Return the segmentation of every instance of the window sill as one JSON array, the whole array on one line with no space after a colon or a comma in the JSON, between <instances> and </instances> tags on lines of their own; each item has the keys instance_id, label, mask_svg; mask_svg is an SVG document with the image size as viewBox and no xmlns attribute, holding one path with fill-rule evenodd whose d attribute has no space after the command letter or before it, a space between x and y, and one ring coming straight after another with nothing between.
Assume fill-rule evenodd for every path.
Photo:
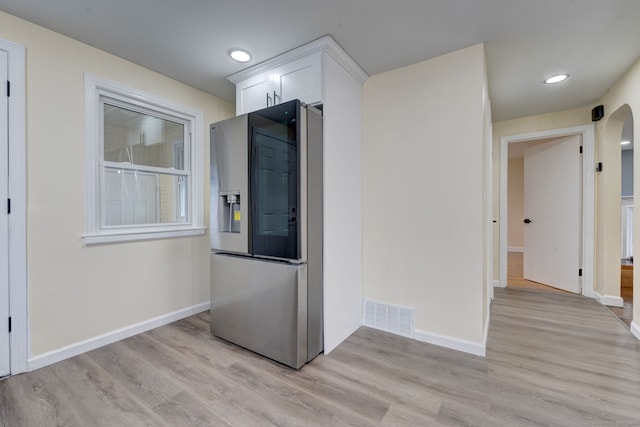
<instances>
[{"instance_id":1,"label":"window sill","mask_svg":"<svg viewBox=\"0 0 640 427\"><path fill-rule=\"evenodd\" d=\"M82 235L82 239L86 246L93 245L115 243L137 241L151 240L172 238L196 236L200 236L206 234L206 228L202 227L193 227L195 228L176 229L171 230L127 231L108 232L97 234Z\"/></svg>"}]
</instances>

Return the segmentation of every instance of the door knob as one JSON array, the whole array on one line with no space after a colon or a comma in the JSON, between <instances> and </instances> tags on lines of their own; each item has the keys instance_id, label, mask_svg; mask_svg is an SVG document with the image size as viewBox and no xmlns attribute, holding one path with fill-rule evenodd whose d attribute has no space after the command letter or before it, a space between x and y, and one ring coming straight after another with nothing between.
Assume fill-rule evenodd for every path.
<instances>
[{"instance_id":1,"label":"door knob","mask_svg":"<svg viewBox=\"0 0 640 427\"><path fill-rule=\"evenodd\" d=\"M532 223L530 222L533 222L529 219L527 218L522 221L526 224Z\"/></svg>"}]
</instances>

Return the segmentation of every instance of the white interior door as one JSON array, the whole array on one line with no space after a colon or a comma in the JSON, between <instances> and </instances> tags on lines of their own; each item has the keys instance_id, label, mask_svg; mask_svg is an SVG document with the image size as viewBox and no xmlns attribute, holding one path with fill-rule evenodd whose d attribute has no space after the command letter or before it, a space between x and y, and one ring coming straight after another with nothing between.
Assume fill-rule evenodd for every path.
<instances>
[{"instance_id":1,"label":"white interior door","mask_svg":"<svg viewBox=\"0 0 640 427\"><path fill-rule=\"evenodd\" d=\"M0 50L0 147L0 377L8 375L10 371L10 348L8 324L9 312L9 300L8 237L8 212L7 208L8 192L8 100L6 84L8 80L8 53Z\"/></svg>"},{"instance_id":2,"label":"white interior door","mask_svg":"<svg viewBox=\"0 0 640 427\"><path fill-rule=\"evenodd\" d=\"M582 169L580 149L581 136L570 136L525 149L524 162L524 209L525 213L523 275L526 279L576 293L580 293L581 219L582 188L581 181Z\"/></svg>"}]
</instances>

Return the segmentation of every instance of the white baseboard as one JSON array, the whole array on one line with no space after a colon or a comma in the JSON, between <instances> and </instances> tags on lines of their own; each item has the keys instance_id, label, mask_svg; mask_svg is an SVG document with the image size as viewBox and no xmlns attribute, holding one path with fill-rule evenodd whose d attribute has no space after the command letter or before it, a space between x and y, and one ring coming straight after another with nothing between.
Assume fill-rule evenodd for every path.
<instances>
[{"instance_id":1,"label":"white baseboard","mask_svg":"<svg viewBox=\"0 0 640 427\"><path fill-rule=\"evenodd\" d=\"M604 305L608 306L619 307L624 307L624 302L621 296L606 295L602 295L594 291L594 296L597 301Z\"/></svg>"},{"instance_id":2,"label":"white baseboard","mask_svg":"<svg viewBox=\"0 0 640 427\"><path fill-rule=\"evenodd\" d=\"M27 360L27 371L32 371L61 361L95 349L132 336L173 322L210 309L210 302L206 302L169 313L101 335L39 355L32 357Z\"/></svg>"},{"instance_id":3,"label":"white baseboard","mask_svg":"<svg viewBox=\"0 0 640 427\"><path fill-rule=\"evenodd\" d=\"M632 333L634 337L638 338L640 341L640 323L639 323L634 320L632 321L631 322L631 333Z\"/></svg>"},{"instance_id":4,"label":"white baseboard","mask_svg":"<svg viewBox=\"0 0 640 427\"><path fill-rule=\"evenodd\" d=\"M479 356L486 357L486 352L488 337L491 313L491 303L487 312L485 322L483 344L483 349L482 354L478 354L481 355Z\"/></svg>"},{"instance_id":5,"label":"white baseboard","mask_svg":"<svg viewBox=\"0 0 640 427\"><path fill-rule=\"evenodd\" d=\"M485 324L483 342L473 342L433 333L413 328L414 320L414 308L405 306L394 305L367 299L363 299L363 306L362 325L371 328L380 330L424 342L484 357L486 352L486 346L490 314L490 308L487 312L487 316ZM389 322L387 317L390 311L396 315L392 322ZM389 324L396 325L392 329Z\"/></svg>"},{"instance_id":6,"label":"white baseboard","mask_svg":"<svg viewBox=\"0 0 640 427\"><path fill-rule=\"evenodd\" d=\"M506 286L506 284L501 282L500 280L494 280L493 285L495 287L505 288Z\"/></svg>"},{"instance_id":7,"label":"white baseboard","mask_svg":"<svg viewBox=\"0 0 640 427\"><path fill-rule=\"evenodd\" d=\"M640 340L640 324L638 323L635 320L631 322L630 329L632 334L639 340Z\"/></svg>"},{"instance_id":8,"label":"white baseboard","mask_svg":"<svg viewBox=\"0 0 640 427\"><path fill-rule=\"evenodd\" d=\"M434 333L417 329L414 329L414 336L416 340L468 353L483 357L486 355L486 343L464 340Z\"/></svg>"},{"instance_id":9,"label":"white baseboard","mask_svg":"<svg viewBox=\"0 0 640 427\"><path fill-rule=\"evenodd\" d=\"M519 247L509 246L507 249L508 252L519 252L523 253L524 251L524 247Z\"/></svg>"}]
</instances>

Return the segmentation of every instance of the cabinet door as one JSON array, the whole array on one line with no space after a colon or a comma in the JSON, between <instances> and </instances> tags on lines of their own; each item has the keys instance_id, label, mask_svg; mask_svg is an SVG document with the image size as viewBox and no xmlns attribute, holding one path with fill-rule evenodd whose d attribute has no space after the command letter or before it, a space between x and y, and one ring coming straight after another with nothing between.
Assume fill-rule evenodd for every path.
<instances>
[{"instance_id":1,"label":"cabinet door","mask_svg":"<svg viewBox=\"0 0 640 427\"><path fill-rule=\"evenodd\" d=\"M238 83L236 86L236 113L238 115L254 111L274 105L273 92L273 71L268 71Z\"/></svg>"},{"instance_id":2,"label":"cabinet door","mask_svg":"<svg viewBox=\"0 0 640 427\"><path fill-rule=\"evenodd\" d=\"M285 102L294 99L298 99L307 104L316 104L322 102L322 86L321 51L311 55L291 62L275 68L273 74L274 88L278 96L277 103Z\"/></svg>"}]
</instances>

